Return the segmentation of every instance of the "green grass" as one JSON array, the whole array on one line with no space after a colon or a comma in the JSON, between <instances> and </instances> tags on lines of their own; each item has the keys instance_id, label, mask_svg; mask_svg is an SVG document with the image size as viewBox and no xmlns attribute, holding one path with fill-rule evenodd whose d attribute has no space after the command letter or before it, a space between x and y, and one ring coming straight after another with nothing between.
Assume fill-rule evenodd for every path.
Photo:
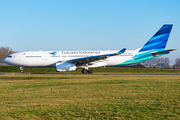
<instances>
[{"instance_id":1,"label":"green grass","mask_svg":"<svg viewBox=\"0 0 180 120\"><path fill-rule=\"evenodd\" d=\"M16 75L12 75L8 76L4 75L0 75L0 119L180 119L180 75Z\"/></svg>"},{"instance_id":2,"label":"green grass","mask_svg":"<svg viewBox=\"0 0 180 120\"><path fill-rule=\"evenodd\" d=\"M109 67L105 68L102 67L98 68L92 68L93 72L96 73L180 73L180 69L166 69L150 68L131 68L115 67ZM54 73L56 72L55 68L52 68L47 67L43 68L24 68L24 72L27 73ZM11 65L5 66L1 65L0 68L0 72L11 72L18 73L20 72L20 68L15 66L9 66ZM77 71L65 72L66 73L81 73L81 70L83 69L77 69Z\"/></svg>"}]
</instances>

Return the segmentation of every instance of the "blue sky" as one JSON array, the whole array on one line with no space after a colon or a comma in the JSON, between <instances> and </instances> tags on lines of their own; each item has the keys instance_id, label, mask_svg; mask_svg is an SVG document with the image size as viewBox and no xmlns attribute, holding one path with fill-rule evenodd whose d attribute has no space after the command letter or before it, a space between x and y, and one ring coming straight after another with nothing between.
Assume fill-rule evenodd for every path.
<instances>
[{"instance_id":1,"label":"blue sky","mask_svg":"<svg viewBox=\"0 0 180 120\"><path fill-rule=\"evenodd\" d=\"M180 29L180 0L152 0L148 1L142 0L50 0L32 0L28 1L22 0L0 0L0 39L1 43L0 46L12 48L13 51L44 50L98 50L119 50L125 47L126 48L131 50L139 48L143 46L163 24L174 24L166 49L176 48L177 50L168 55L164 56L170 58L173 63L175 58L180 58L180 51L179 47L180 43L179 37Z\"/></svg>"}]
</instances>

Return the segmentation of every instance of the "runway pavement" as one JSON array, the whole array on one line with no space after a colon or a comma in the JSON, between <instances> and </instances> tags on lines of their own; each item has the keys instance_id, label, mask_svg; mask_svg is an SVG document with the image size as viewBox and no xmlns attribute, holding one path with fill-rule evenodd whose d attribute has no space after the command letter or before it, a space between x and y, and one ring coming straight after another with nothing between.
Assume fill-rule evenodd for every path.
<instances>
[{"instance_id":1,"label":"runway pavement","mask_svg":"<svg viewBox=\"0 0 180 120\"><path fill-rule=\"evenodd\" d=\"M38 75L42 74L43 75L180 75L180 73L97 73L89 74L75 73L0 73L0 75L34 75L38 74Z\"/></svg>"}]
</instances>

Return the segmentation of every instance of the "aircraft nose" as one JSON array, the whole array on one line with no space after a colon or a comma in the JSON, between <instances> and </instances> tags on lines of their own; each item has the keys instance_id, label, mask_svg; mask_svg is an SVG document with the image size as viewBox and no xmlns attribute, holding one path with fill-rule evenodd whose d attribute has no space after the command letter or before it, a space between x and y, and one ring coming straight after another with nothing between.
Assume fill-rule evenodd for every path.
<instances>
[{"instance_id":1,"label":"aircraft nose","mask_svg":"<svg viewBox=\"0 0 180 120\"><path fill-rule=\"evenodd\" d=\"M3 62L6 63L6 58L5 59L4 57Z\"/></svg>"}]
</instances>

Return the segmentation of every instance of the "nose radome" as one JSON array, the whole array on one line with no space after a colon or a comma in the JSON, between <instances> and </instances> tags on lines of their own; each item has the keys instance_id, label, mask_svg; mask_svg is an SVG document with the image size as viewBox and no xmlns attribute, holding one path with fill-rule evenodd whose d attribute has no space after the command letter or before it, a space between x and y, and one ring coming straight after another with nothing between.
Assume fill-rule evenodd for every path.
<instances>
[{"instance_id":1,"label":"nose radome","mask_svg":"<svg viewBox=\"0 0 180 120\"><path fill-rule=\"evenodd\" d=\"M6 58L5 59L4 57L3 62L6 62Z\"/></svg>"}]
</instances>

